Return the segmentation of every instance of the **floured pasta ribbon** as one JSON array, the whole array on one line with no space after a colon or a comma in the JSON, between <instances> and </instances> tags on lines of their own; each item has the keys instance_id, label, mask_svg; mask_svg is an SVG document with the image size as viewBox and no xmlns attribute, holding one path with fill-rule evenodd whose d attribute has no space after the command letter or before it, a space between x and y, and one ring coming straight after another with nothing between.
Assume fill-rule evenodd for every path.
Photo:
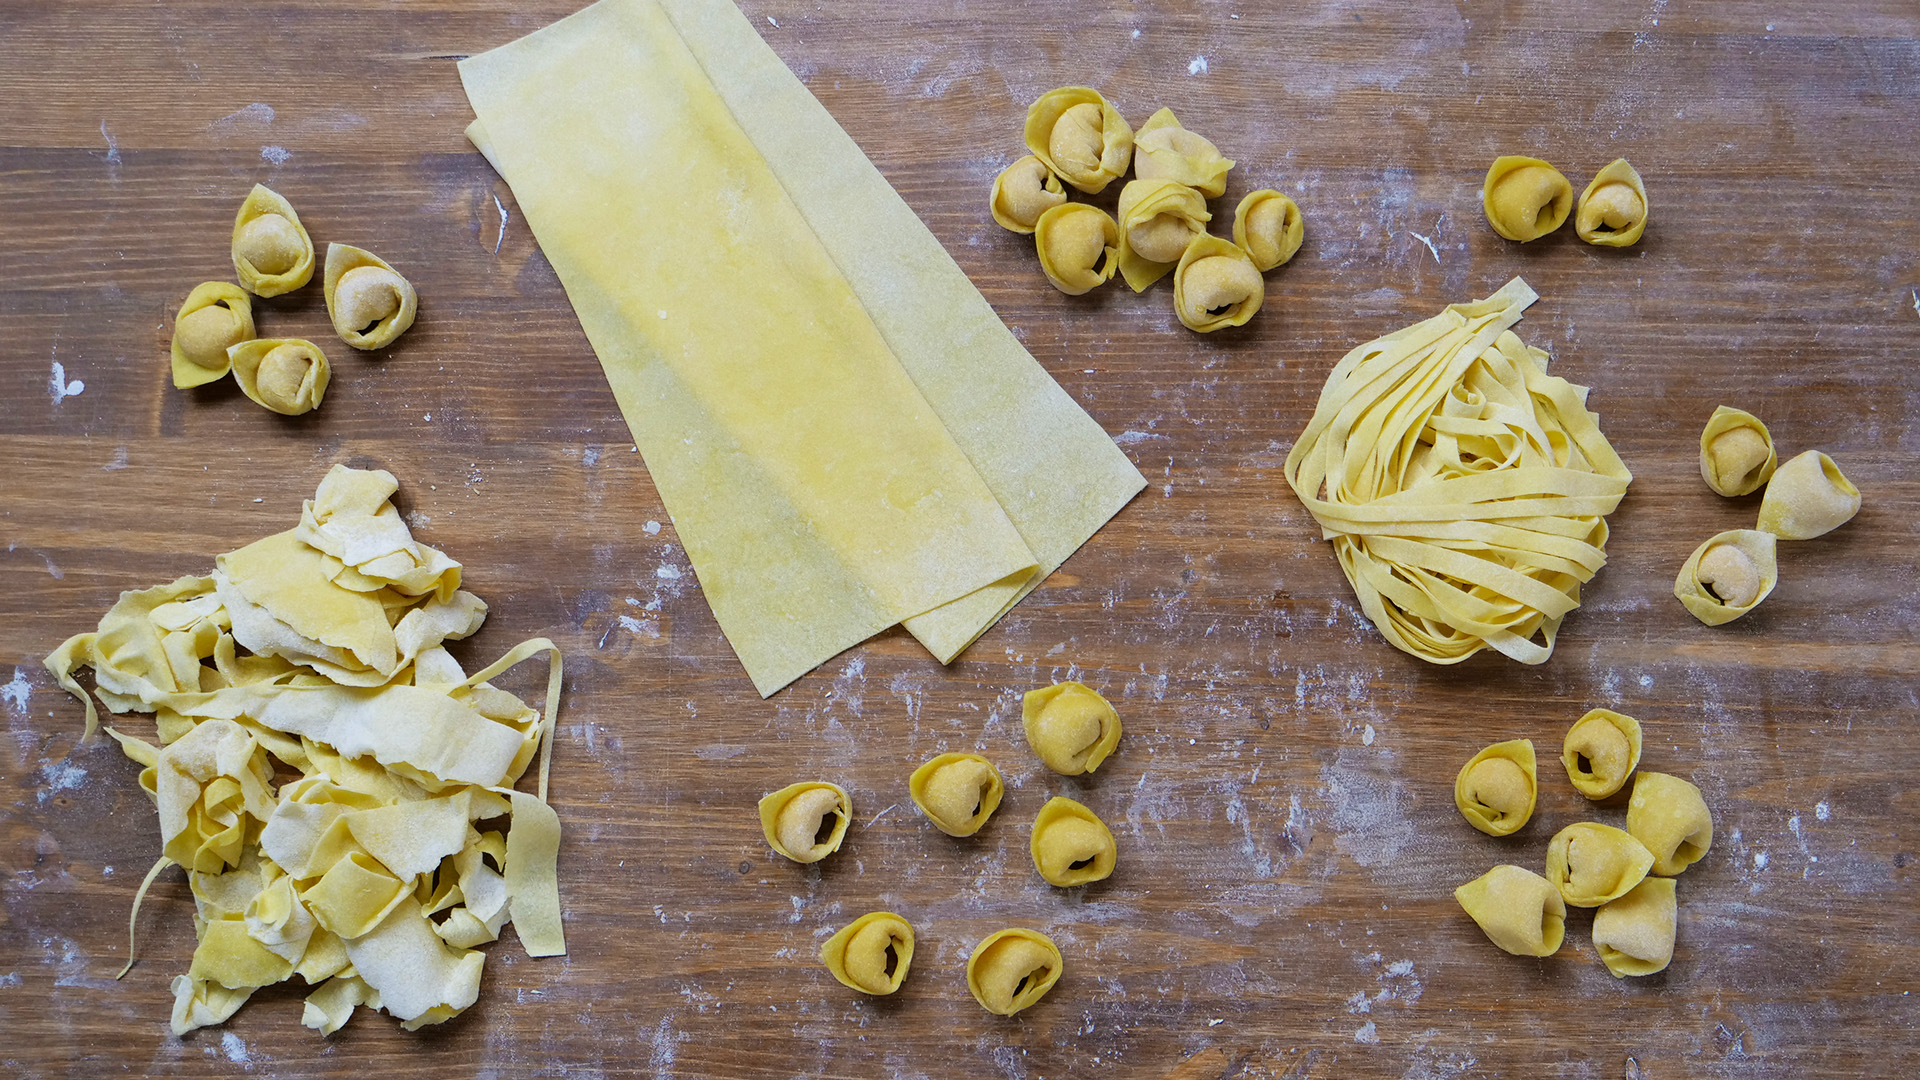
<instances>
[{"instance_id":1,"label":"floured pasta ribbon","mask_svg":"<svg viewBox=\"0 0 1920 1080\"><path fill-rule=\"evenodd\" d=\"M1289 484L1323 529L1371 621L1394 646L1433 663L1454 664L1489 646L1524 664L1546 661L1563 618L1579 605L1579 589L1605 563L1606 517L1617 506L1633 478L1585 407L1586 389L1547 374L1548 353L1524 345L1510 329L1538 295L1517 277L1486 300L1450 306L1438 316L1360 346L1335 365L1309 425L1289 453L1284 468Z\"/></svg>"},{"instance_id":2,"label":"floured pasta ribbon","mask_svg":"<svg viewBox=\"0 0 1920 1080\"><path fill-rule=\"evenodd\" d=\"M158 808L163 854L136 894L134 916L150 884L170 864L185 868L195 898L197 946L189 970L173 980L175 1033L223 1022L258 988L299 975L311 986L302 1023L330 1035L361 1005L387 1010L410 1029L447 1020L477 1001L483 945L511 921L533 957L565 953L556 877L560 824L546 797L562 670L559 650L544 637L525 642L470 676L442 645L478 630L487 606L460 586L460 564L414 540L390 500L398 485L390 473L334 467L306 505L299 527L218 557L213 574L123 594L95 631L65 641L45 662L62 686L87 704L87 733L98 726L94 706L72 676L75 667L93 668L98 696L111 710L156 714L157 745L110 728ZM540 654L550 661L544 712L487 681ZM512 790L537 760L537 793ZM274 790L277 767L301 774ZM506 832L478 826L508 817Z\"/></svg>"}]
</instances>

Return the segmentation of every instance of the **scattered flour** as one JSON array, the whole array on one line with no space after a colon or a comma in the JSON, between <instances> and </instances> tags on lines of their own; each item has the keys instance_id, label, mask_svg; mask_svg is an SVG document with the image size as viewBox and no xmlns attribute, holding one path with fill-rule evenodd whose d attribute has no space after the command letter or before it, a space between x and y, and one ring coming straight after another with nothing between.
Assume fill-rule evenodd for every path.
<instances>
[{"instance_id":1,"label":"scattered flour","mask_svg":"<svg viewBox=\"0 0 1920 1080\"><path fill-rule=\"evenodd\" d=\"M643 526L643 531L650 535L658 535L661 530L661 526L659 522L654 520L647 520Z\"/></svg>"},{"instance_id":2,"label":"scattered flour","mask_svg":"<svg viewBox=\"0 0 1920 1080\"><path fill-rule=\"evenodd\" d=\"M32 691L32 687L23 668L16 667L11 682L0 688L0 700L4 700L14 710L23 715L27 713Z\"/></svg>"},{"instance_id":3,"label":"scattered flour","mask_svg":"<svg viewBox=\"0 0 1920 1080\"><path fill-rule=\"evenodd\" d=\"M85 769L67 760L50 763L43 768L44 786L37 796L37 802L44 803L55 794L78 788L87 780L88 774Z\"/></svg>"},{"instance_id":4,"label":"scattered flour","mask_svg":"<svg viewBox=\"0 0 1920 1080\"><path fill-rule=\"evenodd\" d=\"M51 364L49 384L50 397L54 405L59 405L65 398L81 395L86 389L84 381L79 379L67 380L64 365L55 359Z\"/></svg>"},{"instance_id":5,"label":"scattered flour","mask_svg":"<svg viewBox=\"0 0 1920 1080\"><path fill-rule=\"evenodd\" d=\"M1209 62L1207 57L1203 55L1194 58L1188 66L1189 76L1195 76L1209 73Z\"/></svg>"},{"instance_id":6,"label":"scattered flour","mask_svg":"<svg viewBox=\"0 0 1920 1080\"><path fill-rule=\"evenodd\" d=\"M499 216L499 230L494 251L497 256L500 251L504 240L504 233L509 221L509 213L496 193L493 197Z\"/></svg>"},{"instance_id":7,"label":"scattered flour","mask_svg":"<svg viewBox=\"0 0 1920 1080\"><path fill-rule=\"evenodd\" d=\"M242 1038L233 1032L225 1032L221 1038L221 1050L228 1061L235 1063L246 1064L250 1063L250 1055L247 1046Z\"/></svg>"},{"instance_id":8,"label":"scattered flour","mask_svg":"<svg viewBox=\"0 0 1920 1080\"><path fill-rule=\"evenodd\" d=\"M271 164L276 166L284 164L291 157L291 152L282 146L274 145L262 145L260 152L261 158Z\"/></svg>"},{"instance_id":9,"label":"scattered flour","mask_svg":"<svg viewBox=\"0 0 1920 1080\"><path fill-rule=\"evenodd\" d=\"M1376 1045L1380 1042L1375 1023L1370 1020L1355 1031L1354 1036L1355 1042L1368 1045Z\"/></svg>"}]
</instances>

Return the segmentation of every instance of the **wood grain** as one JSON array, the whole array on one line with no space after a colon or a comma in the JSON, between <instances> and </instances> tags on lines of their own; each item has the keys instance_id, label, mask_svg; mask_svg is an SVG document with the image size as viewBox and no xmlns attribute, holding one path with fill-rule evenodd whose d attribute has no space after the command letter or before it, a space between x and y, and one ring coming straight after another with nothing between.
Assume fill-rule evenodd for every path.
<instances>
[{"instance_id":1,"label":"wood grain","mask_svg":"<svg viewBox=\"0 0 1920 1080\"><path fill-rule=\"evenodd\" d=\"M948 669L895 630L761 702L721 638L565 297L502 184L460 138L468 114L453 61L545 25L575 1L14 3L0 14L0 667L9 737L0 744L0 1069L13 1076L1002 1077L1898 1076L1920 1071L1917 682L1920 672L1920 250L1920 15L1909 0L1851 0L1793 16L1765 3L1065 3L746 0L754 24L866 149L1047 368L1133 454L1152 486L1034 595ZM480 1004L454 1023L413 1035L365 1014L329 1041L301 1028L293 989L263 991L226 1028L170 1037L166 983L191 954L190 898L165 875L142 913L143 960L123 982L125 907L158 842L136 769L103 739L77 745L80 714L37 663L64 636L90 628L118 593L205 568L213 554L285 527L332 462L391 468L422 537L462 560L494 615L461 655L480 660L534 633L560 641L570 664L555 772L570 957L540 962L492 945ZM1637 480L1614 518L1610 559L1541 668L1484 655L1455 668L1429 668L1382 643L1279 473L1330 366L1347 348L1519 274L1544 295L1520 327L1590 399ZM1245 333L1192 337L1173 322L1165 289L1066 298L1045 287L1026 242L994 227L983 206L993 173L1017 156L1025 103L1055 84L1099 85L1136 122L1164 104L1238 160L1227 199L1270 184L1299 199L1309 238ZM1681 880L1680 950L1664 975L1621 983L1599 965L1578 912L1561 955L1540 962L1501 955L1456 908L1450 889L1498 861L1537 864L1554 829L1621 806L1590 807L1547 768L1536 823L1504 843L1467 829L1448 801L1453 770L1485 741L1526 735L1548 749L1589 705L1619 707L1648 726L1646 767L1693 776L1718 813L1714 852ZM225 276L232 209L256 180L288 194L317 238L371 247L418 283L421 320L392 350L365 357L339 346L326 406L305 419L272 417L229 387L172 391L163 358L173 308L195 282ZM1696 477L1698 427L1722 401L1765 416L1784 450L1827 449L1867 495L1861 516L1828 538L1782 546L1782 586L1756 614L1714 631L1670 599L1672 573L1700 538L1751 522L1758 500L1716 498ZM1498 152L1538 152L1583 181L1622 154L1649 179L1654 223L1638 248L1606 252L1562 234L1522 248L1497 239L1477 210L1479 176ZM1120 753L1090 782L1045 774L1018 737L1018 694L1066 676L1106 690L1128 725ZM979 936L1011 923L1045 928L1065 950L1068 973L1042 1006L1002 1021L971 1002L960 969ZM849 786L860 820L841 856L809 869L769 856L751 810L761 792L813 775ZM1025 855L1026 825L1050 793L1080 797L1112 822L1123 856L1112 880L1063 894L1040 884ZM854 1000L813 959L831 930L879 906L909 915L922 935L912 979L894 1000ZM1010 784L1000 815L972 842L939 836L906 803L907 771L949 748L993 756ZM330 341L317 287L263 304L262 326ZM85 392L54 400L52 364Z\"/></svg>"}]
</instances>

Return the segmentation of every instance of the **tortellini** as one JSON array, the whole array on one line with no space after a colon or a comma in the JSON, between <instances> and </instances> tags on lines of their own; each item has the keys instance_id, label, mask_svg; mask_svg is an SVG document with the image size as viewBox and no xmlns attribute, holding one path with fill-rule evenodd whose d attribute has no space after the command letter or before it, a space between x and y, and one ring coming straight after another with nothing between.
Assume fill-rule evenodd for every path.
<instances>
[{"instance_id":1,"label":"tortellini","mask_svg":"<svg viewBox=\"0 0 1920 1080\"><path fill-rule=\"evenodd\" d=\"M863 915L831 936L822 946L820 954L823 963L838 981L852 989L872 995L888 995L898 990L907 976L913 955L915 938L912 926L905 918L891 912L879 911Z\"/></svg>"},{"instance_id":2,"label":"tortellini","mask_svg":"<svg viewBox=\"0 0 1920 1080\"><path fill-rule=\"evenodd\" d=\"M1645 186L1638 172L1623 157L1604 167L1582 192L1575 213L1576 232L1580 239L1590 244L1617 247L1631 246L1641 238L1650 213Z\"/></svg>"},{"instance_id":3,"label":"tortellini","mask_svg":"<svg viewBox=\"0 0 1920 1080\"><path fill-rule=\"evenodd\" d=\"M1718 406L1703 429L1700 441L1700 467L1703 480L1718 494L1730 497L1745 496L1769 481L1776 471L1777 459L1770 433L1766 425L1750 413L1726 406Z\"/></svg>"},{"instance_id":4,"label":"tortellini","mask_svg":"<svg viewBox=\"0 0 1920 1080\"><path fill-rule=\"evenodd\" d=\"M1183 127L1169 108L1162 108L1146 121L1134 136L1134 165L1136 176L1141 180L1170 180L1198 190L1209 198L1224 195L1227 175L1236 162L1223 156L1211 141Z\"/></svg>"},{"instance_id":5,"label":"tortellini","mask_svg":"<svg viewBox=\"0 0 1920 1080\"><path fill-rule=\"evenodd\" d=\"M1095 90L1085 87L1065 87L1043 94L1029 109L1025 126L1025 142L1032 154L1066 182L1086 194L1098 194L1128 170L1134 144L1134 133L1117 109Z\"/></svg>"},{"instance_id":6,"label":"tortellini","mask_svg":"<svg viewBox=\"0 0 1920 1080\"><path fill-rule=\"evenodd\" d=\"M1469 823L1481 832L1497 837L1510 835L1525 825L1534 810L1537 796L1537 758L1530 738L1497 743L1484 748L1466 763L1457 775L1454 794L1456 806Z\"/></svg>"},{"instance_id":7,"label":"tortellini","mask_svg":"<svg viewBox=\"0 0 1920 1080\"><path fill-rule=\"evenodd\" d=\"M1574 787L1590 799L1605 799L1620 790L1637 765L1642 749L1642 729L1635 718L1603 708L1597 708L1588 712L1570 728L1564 739L1562 762Z\"/></svg>"},{"instance_id":8,"label":"tortellini","mask_svg":"<svg viewBox=\"0 0 1920 1080\"><path fill-rule=\"evenodd\" d=\"M262 297L274 297L304 286L311 279L314 263L314 246L292 206L285 198L263 185L255 185L238 210L232 236L232 256L239 282L246 290Z\"/></svg>"},{"instance_id":9,"label":"tortellini","mask_svg":"<svg viewBox=\"0 0 1920 1080\"><path fill-rule=\"evenodd\" d=\"M966 969L968 988L986 1011L1003 1016L1011 1016L1036 1003L1057 983L1063 971L1063 960L1059 949L1049 938L1039 932L1023 928L1008 928L990 935L979 943L970 956Z\"/></svg>"},{"instance_id":10,"label":"tortellini","mask_svg":"<svg viewBox=\"0 0 1920 1080\"><path fill-rule=\"evenodd\" d=\"M1750 612L1771 593L1777 583L1776 540L1773 533L1755 530L1732 530L1718 534L1700 545L1683 565L1675 581L1675 597L1701 622L1710 626L1724 625Z\"/></svg>"},{"instance_id":11,"label":"tortellini","mask_svg":"<svg viewBox=\"0 0 1920 1080\"><path fill-rule=\"evenodd\" d=\"M1202 333L1243 325L1261 308L1264 298L1264 282L1259 271L1246 251L1229 241L1209 234L1201 234L1192 240L1175 269L1174 302L1176 314L1186 328Z\"/></svg>"},{"instance_id":12,"label":"tortellini","mask_svg":"<svg viewBox=\"0 0 1920 1080\"><path fill-rule=\"evenodd\" d=\"M1113 218L1098 208L1082 203L1065 203L1046 211L1038 219L1034 233L1037 254L1048 280L1060 291L1069 295L1081 295L1111 279L1118 266L1119 231Z\"/></svg>"},{"instance_id":13,"label":"tortellini","mask_svg":"<svg viewBox=\"0 0 1920 1080\"><path fill-rule=\"evenodd\" d=\"M958 837L972 836L980 830L1001 802L1005 787L1001 775L992 763L979 755L963 753L946 753L929 760L914 771L909 778L909 793L914 802L937 828L948 835Z\"/></svg>"},{"instance_id":14,"label":"tortellini","mask_svg":"<svg viewBox=\"0 0 1920 1080\"><path fill-rule=\"evenodd\" d=\"M228 351L234 377L247 397L271 411L288 416L300 415L319 407L330 381L330 364L318 344L302 339L254 339L232 346Z\"/></svg>"},{"instance_id":15,"label":"tortellini","mask_svg":"<svg viewBox=\"0 0 1920 1080\"><path fill-rule=\"evenodd\" d=\"M1066 797L1054 797L1042 808L1033 825L1030 848L1035 867L1044 880L1058 887L1073 887L1105 879L1113 872L1117 857L1115 841L1107 825L1085 805Z\"/></svg>"},{"instance_id":16,"label":"tortellini","mask_svg":"<svg viewBox=\"0 0 1920 1080\"><path fill-rule=\"evenodd\" d=\"M1545 161L1531 157L1510 155L1497 158L1488 170L1483 187L1483 208L1490 223L1498 234L1509 240L1527 242L1552 233L1564 223L1573 204L1572 187L1564 175Z\"/></svg>"},{"instance_id":17,"label":"tortellini","mask_svg":"<svg viewBox=\"0 0 1920 1080\"><path fill-rule=\"evenodd\" d=\"M1118 204L1119 271L1135 292L1141 292L1173 269L1194 237L1202 235L1211 216L1201 192L1178 181L1137 179L1123 187Z\"/></svg>"},{"instance_id":18,"label":"tortellini","mask_svg":"<svg viewBox=\"0 0 1920 1080\"><path fill-rule=\"evenodd\" d=\"M1821 536L1844 524L1857 514L1862 503L1861 493L1842 473L1830 457L1820 451L1807 451L1780 465L1768 483L1760 508L1758 528L1786 540L1803 540Z\"/></svg>"},{"instance_id":19,"label":"tortellini","mask_svg":"<svg viewBox=\"0 0 1920 1080\"><path fill-rule=\"evenodd\" d=\"M1028 744L1047 767L1063 775L1077 775L1094 772L1116 748L1123 729L1117 713L1104 697L1079 682L1066 682L1028 692L1022 701L1023 726Z\"/></svg>"},{"instance_id":20,"label":"tortellini","mask_svg":"<svg viewBox=\"0 0 1920 1080\"><path fill-rule=\"evenodd\" d=\"M1236 209L1233 227L1233 242L1247 252L1257 270L1264 272L1287 263L1301 246L1304 236L1304 224L1299 208L1291 198L1273 189L1260 189L1246 194Z\"/></svg>"},{"instance_id":21,"label":"tortellini","mask_svg":"<svg viewBox=\"0 0 1920 1080\"><path fill-rule=\"evenodd\" d=\"M765 796L758 805L765 838L775 852L793 861L804 864L817 862L839 849L849 828L853 812L850 795L839 785L818 781L797 783Z\"/></svg>"},{"instance_id":22,"label":"tortellini","mask_svg":"<svg viewBox=\"0 0 1920 1080\"><path fill-rule=\"evenodd\" d=\"M195 287L184 300L176 315L170 349L173 386L187 388L207 384L223 377L232 369L228 349L256 336L250 298L245 290L226 282L206 282Z\"/></svg>"},{"instance_id":23,"label":"tortellini","mask_svg":"<svg viewBox=\"0 0 1920 1080\"><path fill-rule=\"evenodd\" d=\"M1059 178L1037 157L1028 154L997 174L992 187L990 207L994 220L1004 228L1023 235L1033 233L1040 216L1046 211L1065 202L1066 194Z\"/></svg>"},{"instance_id":24,"label":"tortellini","mask_svg":"<svg viewBox=\"0 0 1920 1080\"><path fill-rule=\"evenodd\" d=\"M1592 937L1598 955L1609 971L1617 977L1650 975L1666 969L1671 962L1676 936L1677 914L1676 882L1672 878L1648 877L1624 895L1600 907L1593 918Z\"/></svg>"},{"instance_id":25,"label":"tortellini","mask_svg":"<svg viewBox=\"0 0 1920 1080\"><path fill-rule=\"evenodd\" d=\"M1580 822L1563 829L1550 840L1546 861L1546 877L1559 891L1568 904L1577 907L1596 907L1622 896L1645 878L1655 861L1653 854L1634 836L1623 830L1594 822Z\"/></svg>"},{"instance_id":26,"label":"tortellini","mask_svg":"<svg viewBox=\"0 0 1920 1080\"><path fill-rule=\"evenodd\" d=\"M372 350L386 347L412 325L418 308L415 287L383 260L362 248L336 243L328 246L324 277L324 295L331 322L342 340L356 349Z\"/></svg>"},{"instance_id":27,"label":"tortellini","mask_svg":"<svg viewBox=\"0 0 1920 1080\"><path fill-rule=\"evenodd\" d=\"M1555 954L1563 943L1567 907L1562 895L1546 878L1518 866L1500 864L1473 881L1458 887L1453 894L1459 904L1497 946L1514 955L1542 957Z\"/></svg>"},{"instance_id":28,"label":"tortellini","mask_svg":"<svg viewBox=\"0 0 1920 1080\"><path fill-rule=\"evenodd\" d=\"M1637 777L1626 815L1626 830L1652 854L1652 872L1664 876L1677 875L1706 855L1712 843L1712 816L1698 787L1681 778L1667 774L1643 771Z\"/></svg>"}]
</instances>

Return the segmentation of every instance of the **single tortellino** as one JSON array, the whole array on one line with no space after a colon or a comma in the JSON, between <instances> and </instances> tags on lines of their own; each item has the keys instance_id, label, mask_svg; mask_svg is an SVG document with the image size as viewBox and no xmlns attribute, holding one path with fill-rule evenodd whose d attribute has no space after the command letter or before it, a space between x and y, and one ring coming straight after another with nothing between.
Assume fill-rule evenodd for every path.
<instances>
[{"instance_id":1,"label":"single tortellino","mask_svg":"<svg viewBox=\"0 0 1920 1080\"><path fill-rule=\"evenodd\" d=\"M1645 878L1655 861L1653 854L1634 836L1623 830L1595 822L1580 822L1563 829L1550 840L1546 861L1546 878L1554 884L1569 905L1580 907L1595 907L1622 896Z\"/></svg>"},{"instance_id":2,"label":"single tortellino","mask_svg":"<svg viewBox=\"0 0 1920 1080\"><path fill-rule=\"evenodd\" d=\"M1645 186L1638 172L1623 158L1615 160L1601 170L1580 195L1575 212L1576 234L1586 243L1602 246L1625 247L1636 243L1643 234L1649 214L1649 207Z\"/></svg>"},{"instance_id":3,"label":"single tortellino","mask_svg":"<svg viewBox=\"0 0 1920 1080\"><path fill-rule=\"evenodd\" d=\"M1043 270L1054 287L1069 295L1081 295L1111 279L1117 269L1119 233L1114 219L1098 208L1082 203L1065 203L1048 210L1039 217L1034 233L1036 249Z\"/></svg>"},{"instance_id":4,"label":"single tortellino","mask_svg":"<svg viewBox=\"0 0 1920 1080\"><path fill-rule=\"evenodd\" d=\"M1637 765L1642 749L1642 729L1635 718L1603 708L1597 708L1588 712L1569 729L1564 739L1562 762L1574 787L1590 799L1605 799L1620 790Z\"/></svg>"},{"instance_id":5,"label":"single tortellino","mask_svg":"<svg viewBox=\"0 0 1920 1080\"><path fill-rule=\"evenodd\" d=\"M300 415L319 407L330 382L330 364L318 344L302 339L254 339L232 346L228 351L234 377L247 397L271 411L289 416Z\"/></svg>"},{"instance_id":6,"label":"single tortellino","mask_svg":"<svg viewBox=\"0 0 1920 1080\"><path fill-rule=\"evenodd\" d=\"M1009 928L991 934L979 943L970 956L966 969L968 988L982 1007L996 1015L1011 1016L1036 1003L1056 984L1063 971L1063 960L1059 949L1049 938L1039 932L1023 928Z\"/></svg>"},{"instance_id":7,"label":"single tortellino","mask_svg":"<svg viewBox=\"0 0 1920 1080\"><path fill-rule=\"evenodd\" d=\"M958 837L972 836L981 829L1000 803L1004 792L1002 777L990 760L975 754L946 752L919 766L909 777L909 793L914 802L937 828L948 835Z\"/></svg>"},{"instance_id":8,"label":"single tortellino","mask_svg":"<svg viewBox=\"0 0 1920 1080\"><path fill-rule=\"evenodd\" d=\"M1653 854L1652 872L1664 876L1677 875L1706 855L1711 846L1713 831L1711 814L1698 787L1680 777L1654 772L1641 772L1636 780L1626 816L1627 830Z\"/></svg>"},{"instance_id":9,"label":"single tortellino","mask_svg":"<svg viewBox=\"0 0 1920 1080\"><path fill-rule=\"evenodd\" d=\"M314 246L292 206L285 198L263 185L255 185L243 202L237 214L232 236L232 256L239 282L248 291L262 297L274 297L304 286L311 279L314 263Z\"/></svg>"},{"instance_id":10,"label":"single tortellino","mask_svg":"<svg viewBox=\"0 0 1920 1080\"><path fill-rule=\"evenodd\" d=\"M1291 198L1273 189L1260 189L1246 194L1236 209L1233 227L1233 242L1247 252L1257 270L1264 272L1287 263L1301 246L1304 236L1303 218L1297 205Z\"/></svg>"},{"instance_id":11,"label":"single tortellino","mask_svg":"<svg viewBox=\"0 0 1920 1080\"><path fill-rule=\"evenodd\" d=\"M1004 228L1023 235L1033 233L1040 216L1049 209L1065 203L1066 195L1060 180L1039 157L1029 155L1018 160L997 175L992 187L990 207L994 220Z\"/></svg>"},{"instance_id":12,"label":"single tortellino","mask_svg":"<svg viewBox=\"0 0 1920 1080\"><path fill-rule=\"evenodd\" d=\"M1173 269L1192 240L1203 233L1211 216L1201 192L1177 181L1136 179L1123 187L1118 204L1119 271L1135 292L1141 292Z\"/></svg>"},{"instance_id":13,"label":"single tortellino","mask_svg":"<svg viewBox=\"0 0 1920 1080\"><path fill-rule=\"evenodd\" d=\"M850 795L840 786L826 782L813 781L796 783L766 796L758 803L765 838L774 851L790 860L804 864L817 862L839 849L849 828L853 812Z\"/></svg>"},{"instance_id":14,"label":"single tortellino","mask_svg":"<svg viewBox=\"0 0 1920 1080\"><path fill-rule=\"evenodd\" d=\"M1600 907L1593 918L1592 936L1596 951L1609 971L1616 977L1651 975L1666 969L1671 961L1676 937L1677 909L1676 883L1672 878L1648 877L1623 896Z\"/></svg>"},{"instance_id":15,"label":"single tortellino","mask_svg":"<svg viewBox=\"0 0 1920 1080\"><path fill-rule=\"evenodd\" d=\"M1118 857L1115 841L1108 826L1086 806L1072 799L1056 796L1043 806L1034 823L1030 843L1030 850L1036 869L1045 880L1058 887L1072 887L1106 879L1113 871Z\"/></svg>"},{"instance_id":16,"label":"single tortellino","mask_svg":"<svg viewBox=\"0 0 1920 1080\"><path fill-rule=\"evenodd\" d=\"M195 287L187 296L176 315L170 349L173 386L187 388L207 384L223 377L232 369L228 348L255 337L255 327L249 295L242 288L226 282L206 282Z\"/></svg>"},{"instance_id":17,"label":"single tortellino","mask_svg":"<svg viewBox=\"0 0 1920 1080\"><path fill-rule=\"evenodd\" d=\"M1722 496L1735 497L1749 494L1767 482L1776 471L1777 457L1767 426L1749 412L1719 405L1704 427L1700 442L1700 466L1702 477L1711 489Z\"/></svg>"},{"instance_id":18,"label":"single tortellino","mask_svg":"<svg viewBox=\"0 0 1920 1080\"><path fill-rule=\"evenodd\" d=\"M1191 241L1175 270L1174 303L1176 314L1186 328L1202 333L1243 325L1261 308L1264 298L1264 280L1247 252L1228 240L1209 234L1201 234Z\"/></svg>"},{"instance_id":19,"label":"single tortellino","mask_svg":"<svg viewBox=\"0 0 1920 1080\"><path fill-rule=\"evenodd\" d=\"M1483 208L1490 223L1498 234L1509 240L1527 242L1552 233L1564 223L1574 202L1570 182L1550 164L1537 158L1510 155L1497 158L1487 172L1483 188Z\"/></svg>"},{"instance_id":20,"label":"single tortellino","mask_svg":"<svg viewBox=\"0 0 1920 1080\"><path fill-rule=\"evenodd\" d=\"M413 323L417 309L417 295L413 286L384 260L361 248L335 243L328 246L324 277L324 294L331 321L341 339L356 349L371 350L387 347Z\"/></svg>"},{"instance_id":21,"label":"single tortellino","mask_svg":"<svg viewBox=\"0 0 1920 1080\"><path fill-rule=\"evenodd\" d=\"M1802 540L1818 537L1844 524L1857 514L1862 504L1861 493L1842 473L1830 457L1820 451L1807 451L1780 465L1768 482L1759 513L1758 528L1781 539Z\"/></svg>"},{"instance_id":22,"label":"single tortellino","mask_svg":"<svg viewBox=\"0 0 1920 1080\"><path fill-rule=\"evenodd\" d=\"M1566 903L1558 890L1546 878L1518 866L1500 865L1453 891L1457 902L1497 946L1514 955L1544 957L1556 953L1564 941Z\"/></svg>"},{"instance_id":23,"label":"single tortellino","mask_svg":"<svg viewBox=\"0 0 1920 1080\"><path fill-rule=\"evenodd\" d=\"M1123 729L1116 711L1104 697L1079 682L1066 682L1028 692L1023 699L1023 728L1030 747L1047 767L1063 775L1077 775L1094 772L1116 748Z\"/></svg>"},{"instance_id":24,"label":"single tortellino","mask_svg":"<svg viewBox=\"0 0 1920 1080\"><path fill-rule=\"evenodd\" d=\"M1197 189L1209 198L1224 195L1227 175L1236 162L1224 157L1211 141L1183 127L1169 108L1162 108L1146 121L1134 136L1134 165L1136 176L1141 180L1169 180Z\"/></svg>"},{"instance_id":25,"label":"single tortellino","mask_svg":"<svg viewBox=\"0 0 1920 1080\"><path fill-rule=\"evenodd\" d=\"M1510 835L1525 825L1533 813L1537 796L1537 761L1534 746L1529 738L1496 743L1481 750L1468 761L1457 774L1454 794L1456 806L1469 823L1481 832L1497 837Z\"/></svg>"},{"instance_id":26,"label":"single tortellino","mask_svg":"<svg viewBox=\"0 0 1920 1080\"><path fill-rule=\"evenodd\" d=\"M1024 131L1026 145L1033 155L1067 183L1087 194L1099 194L1114 180L1124 175L1130 164L1134 141L1133 131L1117 109L1095 90L1085 87L1063 87L1044 94L1029 108Z\"/></svg>"},{"instance_id":27,"label":"single tortellino","mask_svg":"<svg viewBox=\"0 0 1920 1080\"><path fill-rule=\"evenodd\" d=\"M1776 540L1772 533L1755 530L1732 530L1715 535L1695 549L1677 575L1674 591L1677 599L1701 622L1710 626L1723 625L1751 611L1771 593L1777 583Z\"/></svg>"},{"instance_id":28,"label":"single tortellino","mask_svg":"<svg viewBox=\"0 0 1920 1080\"><path fill-rule=\"evenodd\" d=\"M838 981L852 989L874 995L888 995L899 989L908 974L914 950L914 930L907 920L892 912L878 911L863 915L831 936L822 946L820 956L823 963Z\"/></svg>"}]
</instances>

